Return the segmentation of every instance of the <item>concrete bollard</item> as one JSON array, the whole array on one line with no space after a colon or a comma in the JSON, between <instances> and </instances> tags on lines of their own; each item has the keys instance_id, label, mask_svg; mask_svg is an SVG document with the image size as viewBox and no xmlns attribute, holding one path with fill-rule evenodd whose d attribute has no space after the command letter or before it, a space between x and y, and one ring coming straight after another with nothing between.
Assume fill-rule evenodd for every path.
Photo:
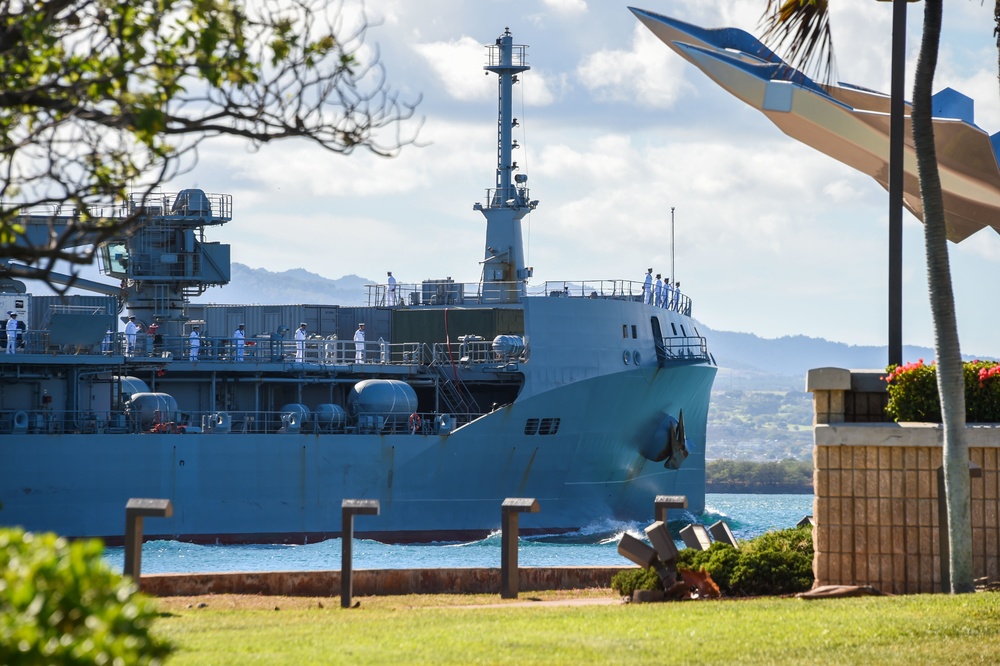
<instances>
[{"instance_id":1,"label":"concrete bollard","mask_svg":"<svg viewBox=\"0 0 1000 666\"><path fill-rule=\"evenodd\" d=\"M342 502L342 552L341 575L341 607L350 608L352 604L352 579L353 531L354 515L378 515L380 510L379 500L345 499Z\"/></svg>"},{"instance_id":2,"label":"concrete bollard","mask_svg":"<svg viewBox=\"0 0 1000 666\"><path fill-rule=\"evenodd\" d=\"M657 495L654 500L654 515L656 521L667 522L667 509L687 509L688 505L687 499L685 495Z\"/></svg>"},{"instance_id":3,"label":"concrete bollard","mask_svg":"<svg viewBox=\"0 0 1000 666\"><path fill-rule=\"evenodd\" d=\"M712 538L717 542L725 543L737 549L739 548L737 541L727 523L721 520L709 526L708 530Z\"/></svg>"},{"instance_id":4,"label":"concrete bollard","mask_svg":"<svg viewBox=\"0 0 1000 666\"><path fill-rule=\"evenodd\" d=\"M698 550L708 550L711 545L711 540L708 532L704 526L700 524L691 524L680 530L680 535L686 546Z\"/></svg>"},{"instance_id":5,"label":"concrete bollard","mask_svg":"<svg viewBox=\"0 0 1000 666\"><path fill-rule=\"evenodd\" d=\"M665 564L670 565L670 563L675 562L678 556L678 551L674 542L670 536L665 523L661 521L657 521L649 525L645 530L646 534L653 546L660 560Z\"/></svg>"},{"instance_id":6,"label":"concrete bollard","mask_svg":"<svg viewBox=\"0 0 1000 666\"><path fill-rule=\"evenodd\" d=\"M618 553L644 569L651 567L657 560L657 554L654 548L639 540L625 532L620 540L617 549Z\"/></svg>"},{"instance_id":7,"label":"concrete bollard","mask_svg":"<svg viewBox=\"0 0 1000 666\"><path fill-rule=\"evenodd\" d=\"M132 578L137 588L141 588L141 562L143 535L143 517L171 517L173 512L171 500L164 499L130 498L126 506L125 551L124 574Z\"/></svg>"},{"instance_id":8,"label":"concrete bollard","mask_svg":"<svg viewBox=\"0 0 1000 666\"><path fill-rule=\"evenodd\" d=\"M519 590L518 542L519 514L524 512L537 513L540 509L537 500L533 498L506 498L502 504L501 547L501 598L517 598Z\"/></svg>"}]
</instances>

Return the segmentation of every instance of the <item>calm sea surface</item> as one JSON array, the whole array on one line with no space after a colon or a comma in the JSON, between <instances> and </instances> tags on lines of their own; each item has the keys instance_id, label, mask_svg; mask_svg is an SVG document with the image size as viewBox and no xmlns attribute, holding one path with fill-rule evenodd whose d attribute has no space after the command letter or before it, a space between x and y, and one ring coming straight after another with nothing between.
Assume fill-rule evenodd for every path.
<instances>
[{"instance_id":1,"label":"calm sea surface","mask_svg":"<svg viewBox=\"0 0 1000 666\"><path fill-rule=\"evenodd\" d=\"M204 572L340 570L341 539L333 539L310 545L196 545L171 541L154 541L143 544L142 573L181 573ZM560 535L521 537L518 560L521 567L566 566L625 566L630 562L617 553L617 542L626 531L641 539L648 523L605 522L591 525L577 532ZM708 494L706 498L706 512L702 515L674 519L675 512L671 512L670 528L674 535L687 523L700 522L707 525L724 519L738 539L748 539L773 529L793 527L804 516L812 514L813 495ZM474 567L498 568L500 564L500 531L481 540L465 543L439 543L412 545L389 545L357 538L354 544L353 565L357 569L451 568ZM119 547L106 549L105 558L119 573L124 567L124 550Z\"/></svg>"}]
</instances>

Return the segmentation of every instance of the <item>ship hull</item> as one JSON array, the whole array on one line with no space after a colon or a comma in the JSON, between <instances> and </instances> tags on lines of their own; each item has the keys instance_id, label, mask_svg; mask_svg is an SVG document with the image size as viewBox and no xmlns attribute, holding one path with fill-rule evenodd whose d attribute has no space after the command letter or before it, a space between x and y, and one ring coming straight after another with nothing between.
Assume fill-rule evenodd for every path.
<instances>
[{"instance_id":1,"label":"ship hull","mask_svg":"<svg viewBox=\"0 0 1000 666\"><path fill-rule=\"evenodd\" d=\"M692 512L700 512L704 503L704 436L710 390L716 367L705 363L668 368L636 368L547 390L487 414L449 434L198 434L12 435L4 438L6 464L0 474L0 487L5 488L3 523L75 537L100 537L115 544L124 532L126 503L131 497L170 498L175 509L172 518L147 520L145 535L199 542L306 542L340 535L342 499L379 499L380 515L357 520L357 534L394 542L464 539L500 528L500 505L506 497L532 497L539 501L540 513L522 517L525 532L563 532L608 519L641 521L654 517L653 499L659 494L686 495ZM690 455L679 470L670 470L648 458L650 431L665 414L684 413ZM525 434L525 420L535 417L558 419L558 430L552 434Z\"/></svg>"}]
</instances>

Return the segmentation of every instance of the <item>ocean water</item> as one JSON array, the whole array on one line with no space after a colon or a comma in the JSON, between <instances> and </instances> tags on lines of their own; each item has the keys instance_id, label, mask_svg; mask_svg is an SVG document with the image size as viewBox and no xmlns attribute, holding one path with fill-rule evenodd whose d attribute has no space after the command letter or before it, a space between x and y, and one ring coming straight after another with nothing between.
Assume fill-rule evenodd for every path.
<instances>
[{"instance_id":1,"label":"ocean water","mask_svg":"<svg viewBox=\"0 0 1000 666\"><path fill-rule=\"evenodd\" d=\"M142 572L146 574L251 571L298 571L339 570L341 562L341 539L333 539L309 545L198 545L173 541L153 541L143 544ZM687 524L697 522L708 525L724 519L738 539L748 539L774 529L793 527L805 516L812 514L813 495L708 494L706 498L706 511L700 516L687 515L676 519L672 510L669 526L674 536ZM556 535L521 536L517 563L522 567L579 566L624 566L630 562L617 553L617 543L625 531L641 539L648 523L604 522L590 525L576 532ZM396 545L355 538L353 554L354 569L462 568L499 568L501 539L499 530L483 539L471 542ZM106 548L105 560L120 573L124 565L124 549Z\"/></svg>"}]
</instances>

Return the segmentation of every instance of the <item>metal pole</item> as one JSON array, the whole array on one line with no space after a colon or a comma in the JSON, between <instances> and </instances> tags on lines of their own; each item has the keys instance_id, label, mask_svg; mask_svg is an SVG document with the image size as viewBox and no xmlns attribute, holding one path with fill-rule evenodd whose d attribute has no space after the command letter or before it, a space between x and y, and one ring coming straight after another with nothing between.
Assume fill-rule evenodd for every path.
<instances>
[{"instance_id":1,"label":"metal pole","mask_svg":"<svg viewBox=\"0 0 1000 666\"><path fill-rule=\"evenodd\" d=\"M902 365L902 249L903 177L904 111L904 93L906 22L906 0L893 0L893 16L891 68L889 184L889 249L888 302L888 364L893 365Z\"/></svg>"},{"instance_id":2,"label":"metal pole","mask_svg":"<svg viewBox=\"0 0 1000 666\"><path fill-rule=\"evenodd\" d=\"M671 206L671 270L670 281L672 285L675 285L674 256L675 258L674 243L674 214L675 208Z\"/></svg>"}]
</instances>

